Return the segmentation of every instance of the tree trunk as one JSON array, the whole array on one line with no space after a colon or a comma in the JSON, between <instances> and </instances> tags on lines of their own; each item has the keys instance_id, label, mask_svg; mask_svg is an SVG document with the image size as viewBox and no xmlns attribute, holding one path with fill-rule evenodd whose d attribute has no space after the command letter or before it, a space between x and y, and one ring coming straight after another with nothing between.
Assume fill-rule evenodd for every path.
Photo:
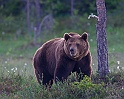
<instances>
[{"instance_id":1,"label":"tree trunk","mask_svg":"<svg viewBox=\"0 0 124 99\"><path fill-rule=\"evenodd\" d=\"M103 78L104 79L108 73L109 72L108 65L108 49L107 45L106 30L106 12L105 1L103 0L96 0L97 10L98 18L99 18L97 22L96 28L97 34L97 46L98 60L98 70L100 78Z\"/></svg>"},{"instance_id":2,"label":"tree trunk","mask_svg":"<svg viewBox=\"0 0 124 99\"><path fill-rule=\"evenodd\" d=\"M74 0L71 0L71 15L73 18L74 14Z\"/></svg>"},{"instance_id":3,"label":"tree trunk","mask_svg":"<svg viewBox=\"0 0 124 99\"><path fill-rule=\"evenodd\" d=\"M36 6L36 27L37 27L37 30L39 30L39 25L40 25L40 1L39 0L35 0L35 6ZM39 32L39 31L38 31ZM38 33L39 34L39 33Z\"/></svg>"},{"instance_id":4,"label":"tree trunk","mask_svg":"<svg viewBox=\"0 0 124 99\"><path fill-rule=\"evenodd\" d=\"M28 31L26 32L30 33L31 29L30 31L30 2L31 1L27 0L27 29Z\"/></svg>"},{"instance_id":5,"label":"tree trunk","mask_svg":"<svg viewBox=\"0 0 124 99\"><path fill-rule=\"evenodd\" d=\"M36 42L37 38L40 33L40 28L39 30L40 26L40 1L39 0L35 0L35 4L36 14L36 27L34 27L34 44L36 44Z\"/></svg>"},{"instance_id":6,"label":"tree trunk","mask_svg":"<svg viewBox=\"0 0 124 99\"><path fill-rule=\"evenodd\" d=\"M74 28L74 0L71 0L71 27Z\"/></svg>"}]
</instances>

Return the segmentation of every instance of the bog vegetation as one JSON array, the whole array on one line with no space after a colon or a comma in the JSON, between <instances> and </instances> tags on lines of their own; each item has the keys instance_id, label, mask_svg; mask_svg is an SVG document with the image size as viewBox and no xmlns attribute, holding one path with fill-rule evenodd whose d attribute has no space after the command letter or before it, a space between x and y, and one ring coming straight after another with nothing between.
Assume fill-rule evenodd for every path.
<instances>
[{"instance_id":1,"label":"bog vegetation","mask_svg":"<svg viewBox=\"0 0 124 99\"><path fill-rule=\"evenodd\" d=\"M107 34L109 54L109 66L110 72L105 81L104 82L99 80L97 72L97 53L96 48L97 50L96 39L96 32L95 27L96 21L95 19L87 20L89 14L92 13L96 14L95 0L83 0L83 2L80 0L74 2L74 10L72 15L71 12L71 0L39 0L41 9L40 13L41 13L40 23L42 23L41 31L35 39L35 36L37 24L35 8L35 1L39 1L37 0L31 0L30 5L30 33L27 29L27 21L26 17L27 14L26 9L28 0L1 0L0 3L0 63L0 99L114 99L124 99L124 46L123 41L124 37L123 34L124 30L123 26L124 18L124 13L121 12L124 10L124 0L106 0L107 14ZM33 55L38 47L39 47L46 41L53 38L58 37L63 37L64 32L70 32L72 31L81 34L84 32L88 32L89 36L90 49L92 53L93 61L92 66L93 64L93 73L92 78L85 77L81 82L77 82L76 78L74 73L69 76L68 80L63 83L59 82L59 83L53 85L50 89L38 84L35 77L33 72L32 59Z\"/></svg>"}]
</instances>

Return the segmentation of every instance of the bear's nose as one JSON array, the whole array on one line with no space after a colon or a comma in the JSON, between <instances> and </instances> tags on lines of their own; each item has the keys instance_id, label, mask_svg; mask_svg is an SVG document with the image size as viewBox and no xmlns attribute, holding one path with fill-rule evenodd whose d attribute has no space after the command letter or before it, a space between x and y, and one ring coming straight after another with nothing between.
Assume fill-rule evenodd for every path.
<instances>
[{"instance_id":1,"label":"bear's nose","mask_svg":"<svg viewBox=\"0 0 124 99\"><path fill-rule=\"evenodd\" d=\"M74 53L74 49L72 48L70 48L70 52L73 53Z\"/></svg>"}]
</instances>

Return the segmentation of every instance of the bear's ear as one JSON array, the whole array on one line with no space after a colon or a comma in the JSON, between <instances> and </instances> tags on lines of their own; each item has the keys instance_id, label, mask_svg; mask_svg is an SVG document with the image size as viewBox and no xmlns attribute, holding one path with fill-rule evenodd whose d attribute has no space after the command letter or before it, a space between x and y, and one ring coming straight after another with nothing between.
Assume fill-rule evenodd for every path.
<instances>
[{"instance_id":1,"label":"bear's ear","mask_svg":"<svg viewBox=\"0 0 124 99\"><path fill-rule=\"evenodd\" d=\"M70 38L72 37L67 33L65 33L64 36L64 38L66 41Z\"/></svg>"},{"instance_id":2,"label":"bear's ear","mask_svg":"<svg viewBox=\"0 0 124 99\"><path fill-rule=\"evenodd\" d=\"M86 42L88 38L88 35L85 31L81 36L81 38L85 40Z\"/></svg>"}]
</instances>

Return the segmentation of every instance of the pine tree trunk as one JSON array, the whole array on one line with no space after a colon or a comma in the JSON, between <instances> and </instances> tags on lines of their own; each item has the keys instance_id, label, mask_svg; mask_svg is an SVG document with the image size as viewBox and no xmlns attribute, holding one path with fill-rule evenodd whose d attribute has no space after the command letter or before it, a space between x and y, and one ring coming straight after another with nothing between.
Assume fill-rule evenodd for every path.
<instances>
[{"instance_id":1,"label":"pine tree trunk","mask_svg":"<svg viewBox=\"0 0 124 99\"><path fill-rule=\"evenodd\" d=\"M105 78L105 77L108 73L109 72L108 65L108 49L107 45L106 30L106 12L105 1L103 0L96 0L97 10L97 12L99 19L97 22L96 28L97 32L97 46L98 60L98 70L100 77L101 78Z\"/></svg>"},{"instance_id":2,"label":"pine tree trunk","mask_svg":"<svg viewBox=\"0 0 124 99\"><path fill-rule=\"evenodd\" d=\"M39 28L40 28L40 8L41 10L40 5L40 1L38 0L34 0L35 4L36 14L36 27L34 27L34 44L36 44L36 39L37 41L38 36L40 33L41 32Z\"/></svg>"},{"instance_id":3,"label":"pine tree trunk","mask_svg":"<svg viewBox=\"0 0 124 99\"><path fill-rule=\"evenodd\" d=\"M36 35L38 36L40 33L39 29L40 23L40 16L41 18L40 12L40 8L41 10L40 5L40 1L39 0L35 0L36 12L36 29L37 27L36 31L37 29Z\"/></svg>"},{"instance_id":4,"label":"pine tree trunk","mask_svg":"<svg viewBox=\"0 0 124 99\"><path fill-rule=\"evenodd\" d=\"M26 32L30 33L31 32L30 27L30 0L27 0L27 29L28 31Z\"/></svg>"},{"instance_id":5,"label":"pine tree trunk","mask_svg":"<svg viewBox=\"0 0 124 99\"><path fill-rule=\"evenodd\" d=\"M71 0L71 15L73 18L74 14L74 0Z\"/></svg>"},{"instance_id":6,"label":"pine tree trunk","mask_svg":"<svg viewBox=\"0 0 124 99\"><path fill-rule=\"evenodd\" d=\"M71 21L72 25L71 23L72 27L74 27L74 0L71 0Z\"/></svg>"}]
</instances>

